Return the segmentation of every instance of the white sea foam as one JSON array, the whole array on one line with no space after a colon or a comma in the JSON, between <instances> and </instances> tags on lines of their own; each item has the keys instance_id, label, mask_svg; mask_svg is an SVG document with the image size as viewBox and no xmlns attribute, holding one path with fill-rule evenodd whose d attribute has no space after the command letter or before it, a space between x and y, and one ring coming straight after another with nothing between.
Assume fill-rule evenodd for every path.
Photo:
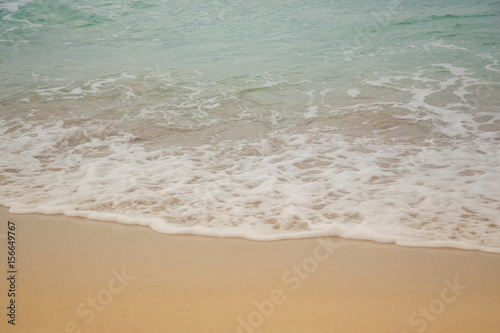
<instances>
[{"instance_id":1,"label":"white sea foam","mask_svg":"<svg viewBox=\"0 0 500 333\"><path fill-rule=\"evenodd\" d=\"M498 37L491 33L497 19L487 5L446 6L446 15L428 17L438 6L427 2L413 12L411 3L401 9L406 21L390 20L376 31L356 29L372 19L369 8L387 4L357 1L336 6L260 1L257 6L242 2L227 12L206 2L183 6L184 1L155 3L127 2L111 5L93 0L82 6L69 1L59 3L18 1L0 6L4 27L0 34L2 57L0 64L0 203L17 213L63 214L148 226L160 232L242 237L263 240L332 235L412 246L444 246L500 253L500 205L499 102ZM462 17L461 11L477 11L478 17Z\"/></svg>"},{"instance_id":2,"label":"white sea foam","mask_svg":"<svg viewBox=\"0 0 500 333\"><path fill-rule=\"evenodd\" d=\"M348 95L354 98L355 98L360 94L360 90L353 88L354 89L350 89L347 91Z\"/></svg>"},{"instance_id":3,"label":"white sea foam","mask_svg":"<svg viewBox=\"0 0 500 333\"><path fill-rule=\"evenodd\" d=\"M440 40L434 41L424 45L424 49L429 52L431 52L431 48L444 48L454 50L460 50L467 51L468 49L463 47L459 47L455 45L451 44L445 44L441 38Z\"/></svg>"},{"instance_id":4,"label":"white sea foam","mask_svg":"<svg viewBox=\"0 0 500 333\"><path fill-rule=\"evenodd\" d=\"M308 119L310 118L314 118L318 116L318 110L317 112L318 106L309 106L307 110L309 111L304 114L304 118Z\"/></svg>"},{"instance_id":5,"label":"white sea foam","mask_svg":"<svg viewBox=\"0 0 500 333\"><path fill-rule=\"evenodd\" d=\"M500 192L496 182L500 176L500 157L496 147L487 141L455 146L417 146L405 144L381 145L377 139L361 138L347 139L328 127L315 127L300 133L276 133L257 140L226 141L191 148L179 146L150 151L135 142L133 136L123 133L102 133L103 129L88 129L64 126L63 121L31 128L29 134L23 129L11 130L10 140L2 140L0 147L3 153L0 204L9 206L12 213L28 213L63 214L124 223L148 225L157 231L169 233L190 233L216 236L236 236L262 240L329 235L421 246L449 246L495 252L500 252L500 241L497 230ZM4 123L1 128L10 128Z\"/></svg>"},{"instance_id":6,"label":"white sea foam","mask_svg":"<svg viewBox=\"0 0 500 333\"><path fill-rule=\"evenodd\" d=\"M498 152L498 116L481 106L481 113L476 115L459 110L470 107L471 88L482 82L467 69L445 63L415 70L410 74L381 75L363 82L364 95L379 94L388 88L406 94L407 101L361 103L349 106L331 106L342 92L305 80L299 94L287 94L294 110L271 110L267 113L249 112L247 105L275 102L263 85L269 78L246 80L243 89L230 80L227 87L214 82L181 80L157 73L143 81L132 75L97 78L82 84L38 89L35 95L23 100L44 98L46 102L24 119L3 120L0 149L5 157L1 164L1 204L9 206L14 213L62 214L148 226L160 232L242 237L263 240L331 235L416 246L444 246L500 252L498 217L500 194L496 181L500 176L500 156ZM103 114L101 121L79 120L86 113L70 112L53 113L58 101L69 97L87 98L86 106ZM142 95L159 87L173 97L159 103L158 97L143 99ZM127 101L144 105L139 112L129 114ZM194 136L182 136L183 131L196 129L192 146L186 142ZM442 69L444 77L434 78L435 68ZM261 122L271 125L271 130L256 126ZM109 99L118 101L114 109L109 106ZM170 128L172 135L166 137L165 128ZM444 93L444 101L434 98Z\"/></svg>"},{"instance_id":7,"label":"white sea foam","mask_svg":"<svg viewBox=\"0 0 500 333\"><path fill-rule=\"evenodd\" d=\"M24 6L27 4L32 2L34 0L19 0L15 1L11 1L3 3L0 3L0 10L3 9L7 10L12 13L19 11L19 8Z\"/></svg>"}]
</instances>

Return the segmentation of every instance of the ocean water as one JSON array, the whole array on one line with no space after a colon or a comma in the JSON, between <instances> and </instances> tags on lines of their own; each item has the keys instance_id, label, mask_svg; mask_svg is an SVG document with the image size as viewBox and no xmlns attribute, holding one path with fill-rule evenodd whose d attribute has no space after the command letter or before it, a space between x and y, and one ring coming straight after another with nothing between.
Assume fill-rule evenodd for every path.
<instances>
[{"instance_id":1,"label":"ocean water","mask_svg":"<svg viewBox=\"0 0 500 333\"><path fill-rule=\"evenodd\" d=\"M241 237L260 240L329 236L397 243L408 246L454 247L500 253L500 1L357 0L195 1L15 0L0 2L0 204L9 207L12 213L60 214L149 226L162 233Z\"/></svg>"}]
</instances>

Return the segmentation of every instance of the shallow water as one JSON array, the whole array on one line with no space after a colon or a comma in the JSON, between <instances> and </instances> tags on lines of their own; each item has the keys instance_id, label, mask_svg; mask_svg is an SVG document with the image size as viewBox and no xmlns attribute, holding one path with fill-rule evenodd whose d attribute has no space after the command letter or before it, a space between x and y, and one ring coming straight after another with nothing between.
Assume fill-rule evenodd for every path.
<instances>
[{"instance_id":1,"label":"shallow water","mask_svg":"<svg viewBox=\"0 0 500 333\"><path fill-rule=\"evenodd\" d=\"M500 1L252 1L144 1L81 1L25 1L0 3L0 203L15 213L67 214L134 224L145 224L160 232L242 237L263 240L332 235L417 246L443 246L500 252L500 63Z\"/></svg>"}]
</instances>

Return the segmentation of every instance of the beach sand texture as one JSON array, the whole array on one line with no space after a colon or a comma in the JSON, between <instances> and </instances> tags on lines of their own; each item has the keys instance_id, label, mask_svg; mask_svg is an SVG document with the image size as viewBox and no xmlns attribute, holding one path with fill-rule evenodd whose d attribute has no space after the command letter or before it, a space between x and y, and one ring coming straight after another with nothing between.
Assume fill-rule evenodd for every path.
<instances>
[{"instance_id":1,"label":"beach sand texture","mask_svg":"<svg viewBox=\"0 0 500 333\"><path fill-rule=\"evenodd\" d=\"M62 216L14 215L1 207L2 251L6 254L7 220L16 223L16 326L8 324L8 317L4 314L0 325L3 332L399 332L498 332L500 300L500 256L488 253L450 249L409 248L388 244L327 238L258 242L239 239L168 235L157 233L146 227L123 225ZM7 312L9 282L4 278L1 283L3 312ZM2 262L2 272L6 274L6 258Z\"/></svg>"}]
</instances>

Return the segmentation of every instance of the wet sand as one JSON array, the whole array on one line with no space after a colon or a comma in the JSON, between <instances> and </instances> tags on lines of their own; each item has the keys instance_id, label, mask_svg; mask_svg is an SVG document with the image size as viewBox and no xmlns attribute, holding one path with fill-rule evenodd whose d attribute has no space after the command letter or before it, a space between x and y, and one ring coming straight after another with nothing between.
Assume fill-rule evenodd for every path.
<instances>
[{"instance_id":1,"label":"wet sand","mask_svg":"<svg viewBox=\"0 0 500 333\"><path fill-rule=\"evenodd\" d=\"M500 255L480 252L448 249L411 248L372 242L325 238L263 242L250 241L241 239L170 235L161 234L144 227L59 216L8 214L6 208L0 207L0 243L3 279L0 284L0 299L3 311L0 332L153 332L364 332L497 332L500 325ZM7 220L15 222L16 250L15 297L7 296L10 286L7 262ZM10 299L15 299L15 326L8 324Z\"/></svg>"}]
</instances>

